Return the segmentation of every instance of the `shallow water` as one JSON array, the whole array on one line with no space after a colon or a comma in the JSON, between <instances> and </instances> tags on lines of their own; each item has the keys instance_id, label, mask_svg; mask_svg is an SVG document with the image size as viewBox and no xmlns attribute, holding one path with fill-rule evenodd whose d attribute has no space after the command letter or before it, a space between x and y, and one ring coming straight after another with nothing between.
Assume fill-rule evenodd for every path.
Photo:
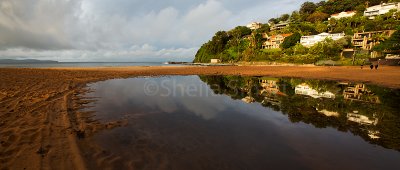
<instances>
[{"instance_id":1,"label":"shallow water","mask_svg":"<svg viewBox=\"0 0 400 170\"><path fill-rule=\"evenodd\" d=\"M83 139L96 144L103 152L106 161L98 162L96 166L111 166L116 168L163 169L306 169L397 169L400 165L400 116L398 102L400 98L400 91L380 87L354 83L284 78L224 76L173 76L171 77L151 77L111 80L90 84L89 87L93 92L86 94L85 97L98 97L86 111L95 111L94 119L102 123L123 120L127 122L124 126L98 132Z\"/></svg>"}]
</instances>

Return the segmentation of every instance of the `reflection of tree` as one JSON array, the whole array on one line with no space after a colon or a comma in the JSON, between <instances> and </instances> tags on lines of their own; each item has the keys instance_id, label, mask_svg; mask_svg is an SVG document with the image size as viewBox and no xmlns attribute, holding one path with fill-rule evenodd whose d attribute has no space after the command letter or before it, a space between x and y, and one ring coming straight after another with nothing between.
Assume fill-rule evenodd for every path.
<instances>
[{"instance_id":1,"label":"reflection of tree","mask_svg":"<svg viewBox=\"0 0 400 170\"><path fill-rule=\"evenodd\" d=\"M242 77L238 76L200 76L201 80L207 83L216 94L225 94L234 99L242 99L250 95L257 102L276 111L281 111L283 114L288 115L289 120L293 122L302 122L313 125L318 128L332 127L340 131L349 131L356 135L360 136L371 143L377 144L387 148L400 150L400 106L397 101L400 101L400 90L393 90L375 86L368 86L362 85L368 93L364 96L360 96L360 99L366 98L367 100L349 100L344 96L346 89L355 85L343 83L339 84L333 81L305 80L289 78ZM295 94L295 87L300 84L306 84L319 92L329 91L335 94L336 98L332 99L322 98L313 98L308 96L298 95ZM348 120L348 114L355 112L362 117L375 118L380 121L375 125L363 124ZM333 117L321 113L321 110L331 113L335 113ZM371 98L379 98L380 104L372 102ZM372 139L371 134L379 136L379 139Z\"/></svg>"}]
</instances>

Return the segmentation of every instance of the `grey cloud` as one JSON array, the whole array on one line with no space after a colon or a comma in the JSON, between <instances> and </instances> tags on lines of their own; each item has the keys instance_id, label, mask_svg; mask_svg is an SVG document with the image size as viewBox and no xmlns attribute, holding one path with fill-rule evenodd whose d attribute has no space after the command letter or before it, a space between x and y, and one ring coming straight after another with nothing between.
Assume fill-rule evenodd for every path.
<instances>
[{"instance_id":1,"label":"grey cloud","mask_svg":"<svg viewBox=\"0 0 400 170\"><path fill-rule=\"evenodd\" d=\"M37 1L33 0L25 1L1 0L0 3L0 46L3 48L23 47L35 49L59 49L72 48L65 32L66 27L64 23L72 12L72 11L77 4L72 1L50 1L52 2L41 0Z\"/></svg>"},{"instance_id":2,"label":"grey cloud","mask_svg":"<svg viewBox=\"0 0 400 170\"><path fill-rule=\"evenodd\" d=\"M207 2L204 0L162 0L164 1L156 0L145 0L147 1L139 0L96 0L93 5L93 9L100 13L116 14L129 17L133 15L140 16L148 13L152 11L159 11L168 7L172 7L180 11L185 12L191 9L202 3Z\"/></svg>"},{"instance_id":3,"label":"grey cloud","mask_svg":"<svg viewBox=\"0 0 400 170\"><path fill-rule=\"evenodd\" d=\"M123 50L78 50L74 49L68 50L36 50L23 48L19 48L7 49L0 52L0 59L15 58L15 59L32 58L46 60L53 60L69 62L80 61L80 62L101 61L107 62L126 61L134 62L135 61L169 61L173 60L180 61L191 61L192 54L196 52L197 48L169 48L157 49L154 47L147 44L140 46L133 46L130 48Z\"/></svg>"},{"instance_id":4,"label":"grey cloud","mask_svg":"<svg viewBox=\"0 0 400 170\"><path fill-rule=\"evenodd\" d=\"M244 25L252 21L266 21L270 18L297 9L304 0L284 0L280 1L266 0L255 0L251 1L239 0L166 0L162 1L150 0L142 1L134 0L22 0L0 0L0 58L7 58L21 56L36 58L51 58L63 61L127 61L151 59L158 60L182 59L189 60L193 57L198 47L203 43L209 40L216 31L230 29L237 25ZM152 47L146 50L141 47Z\"/></svg>"}]
</instances>

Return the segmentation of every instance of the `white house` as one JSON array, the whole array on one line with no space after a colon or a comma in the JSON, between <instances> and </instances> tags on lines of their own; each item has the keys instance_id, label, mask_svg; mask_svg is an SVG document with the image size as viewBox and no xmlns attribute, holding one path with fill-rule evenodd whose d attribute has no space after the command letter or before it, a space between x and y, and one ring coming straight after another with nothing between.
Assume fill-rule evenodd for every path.
<instances>
[{"instance_id":1,"label":"white house","mask_svg":"<svg viewBox=\"0 0 400 170\"><path fill-rule=\"evenodd\" d=\"M247 27L251 29L251 30L255 30L261 28L262 24L262 23L257 22L254 22L247 24L246 28Z\"/></svg>"},{"instance_id":2,"label":"white house","mask_svg":"<svg viewBox=\"0 0 400 170\"><path fill-rule=\"evenodd\" d=\"M336 95L331 92L327 91L323 92L319 92L316 90L312 88L308 85L304 83L303 84L297 85L295 88L295 94L304 95L306 95L315 98L329 98L334 99Z\"/></svg>"},{"instance_id":3,"label":"white house","mask_svg":"<svg viewBox=\"0 0 400 170\"><path fill-rule=\"evenodd\" d=\"M399 11L400 9L400 2L395 2L393 3L383 3L379 5L368 7L364 12L364 16L369 17L369 19L373 19L377 16L382 15L387 13L391 10L394 9Z\"/></svg>"},{"instance_id":4,"label":"white house","mask_svg":"<svg viewBox=\"0 0 400 170\"><path fill-rule=\"evenodd\" d=\"M356 11L346 11L348 12L343 12L330 15L332 16L327 20L331 20L333 18L338 20L338 19L350 17L354 16L356 13Z\"/></svg>"},{"instance_id":5,"label":"white house","mask_svg":"<svg viewBox=\"0 0 400 170\"><path fill-rule=\"evenodd\" d=\"M308 47L310 47L317 43L322 41L326 39L326 38L330 38L334 40L338 40L346 36L345 35L344 33L328 34L330 33L320 33L322 34L307 36L302 36L300 42L303 46Z\"/></svg>"},{"instance_id":6,"label":"white house","mask_svg":"<svg viewBox=\"0 0 400 170\"><path fill-rule=\"evenodd\" d=\"M269 23L271 31L277 30L281 30L289 26L291 24L288 22L281 22L277 24L273 24Z\"/></svg>"},{"instance_id":7,"label":"white house","mask_svg":"<svg viewBox=\"0 0 400 170\"><path fill-rule=\"evenodd\" d=\"M214 64L219 63L221 63L221 60L219 59L211 59L211 61L210 62Z\"/></svg>"}]
</instances>

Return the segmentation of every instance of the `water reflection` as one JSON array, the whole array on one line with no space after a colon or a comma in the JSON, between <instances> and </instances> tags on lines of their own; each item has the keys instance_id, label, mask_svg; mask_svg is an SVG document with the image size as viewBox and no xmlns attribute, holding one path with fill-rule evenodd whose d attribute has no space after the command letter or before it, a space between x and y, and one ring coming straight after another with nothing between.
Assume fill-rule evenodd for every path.
<instances>
[{"instance_id":1,"label":"water reflection","mask_svg":"<svg viewBox=\"0 0 400 170\"><path fill-rule=\"evenodd\" d=\"M327 91L319 92L315 89L314 89L309 85L305 83L303 83L301 84L296 86L295 89L295 94L306 95L315 98L329 98L334 99L336 95L331 92Z\"/></svg>"},{"instance_id":2,"label":"water reflection","mask_svg":"<svg viewBox=\"0 0 400 170\"><path fill-rule=\"evenodd\" d=\"M303 122L308 123L320 128L334 127L341 131L349 131L362 137L369 142L400 151L400 119L400 110L397 101L400 101L400 94L399 90L390 89L358 83L339 82L316 80L306 80L287 78L251 77L213 76L201 76L201 79L209 84L211 88L217 84L221 89L214 89L216 93L223 93L229 95L235 100L244 94L248 95L242 100L249 104L249 101L261 103L263 106L272 108L277 111L281 111L285 114L287 114L292 122ZM220 85L225 82L228 82L236 86ZM325 117L316 116L317 114L324 115ZM235 95L232 91L238 92ZM248 98L251 96L252 101Z\"/></svg>"},{"instance_id":3,"label":"water reflection","mask_svg":"<svg viewBox=\"0 0 400 170\"><path fill-rule=\"evenodd\" d=\"M379 103L380 103L379 96L376 95L371 91L367 89L365 84L351 84L345 83L346 87L344 91L343 90L343 95L346 100L352 100L364 102Z\"/></svg>"},{"instance_id":4,"label":"water reflection","mask_svg":"<svg viewBox=\"0 0 400 170\"><path fill-rule=\"evenodd\" d=\"M123 119L128 122L125 126L100 132L93 136L83 139L86 143L97 144L96 148L101 148L96 154L88 156L87 159L98 159L88 167L149 169L317 169L389 169L400 166L400 138L399 91L367 85L326 81L284 78L224 76L175 76L170 77L119 79L96 83L89 86L93 91L87 97L99 97L89 110L97 112L94 118L100 121L119 120Z\"/></svg>"}]
</instances>

